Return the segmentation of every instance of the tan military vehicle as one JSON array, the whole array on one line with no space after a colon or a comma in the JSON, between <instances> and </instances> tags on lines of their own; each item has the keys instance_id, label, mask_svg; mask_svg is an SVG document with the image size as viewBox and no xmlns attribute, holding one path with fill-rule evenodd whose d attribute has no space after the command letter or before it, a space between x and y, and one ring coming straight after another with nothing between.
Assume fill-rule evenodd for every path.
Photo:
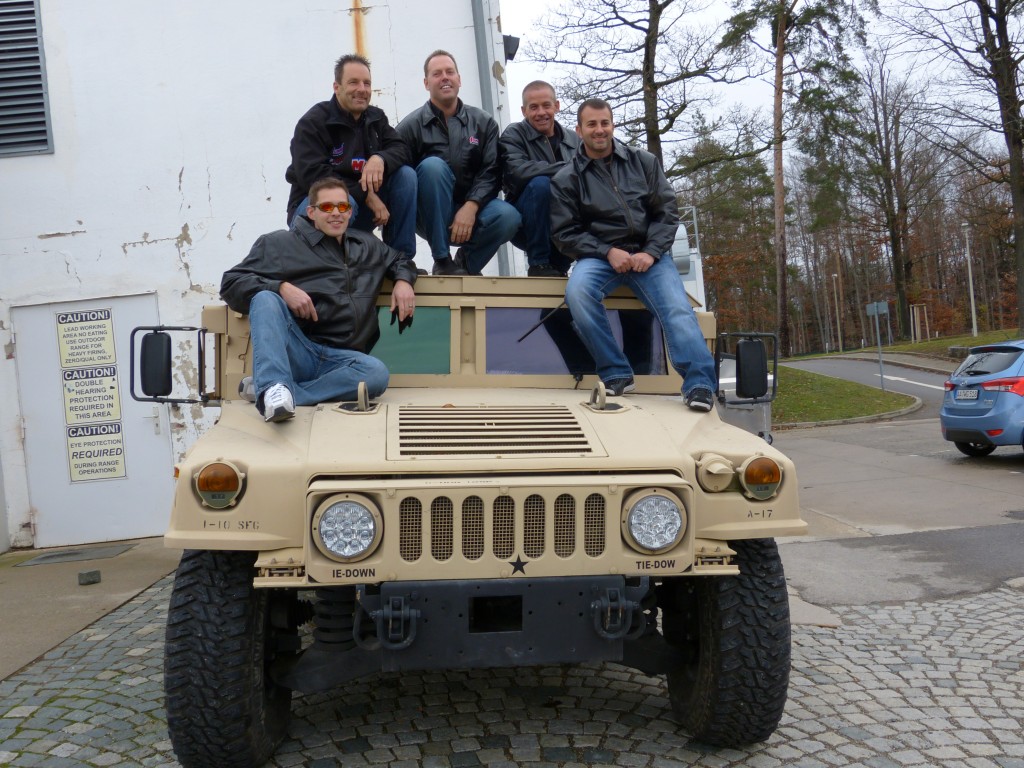
<instances>
[{"instance_id":1,"label":"tan military vehicle","mask_svg":"<svg viewBox=\"0 0 1024 768\"><path fill-rule=\"evenodd\" d=\"M415 323L401 334L388 321L388 296L379 298L382 337L373 351L392 371L390 389L379 399L301 407L288 423L266 424L253 405L236 395L253 362L246 319L219 305L205 309L202 328L138 328L142 400L188 402L172 395L171 333L198 333L201 372L213 358L214 379L200 400L221 406L220 418L176 467L177 489L166 544L184 549L168 614L165 674L168 725L176 754L184 766L255 766L267 759L285 734L293 692L317 692L384 671L502 667L611 661L665 676L671 701L685 732L704 743L734 745L764 740L776 729L786 700L790 660L790 625L785 579L774 537L802 534L793 464L764 440L723 420L727 404L705 415L685 408L656 322L627 291L606 300L636 370L637 393L618 398L607 395L563 308L564 280L540 278L424 277L418 281ZM760 342L738 350L736 394L764 398L769 365ZM706 337L714 340L714 317L698 313Z\"/></svg>"}]
</instances>

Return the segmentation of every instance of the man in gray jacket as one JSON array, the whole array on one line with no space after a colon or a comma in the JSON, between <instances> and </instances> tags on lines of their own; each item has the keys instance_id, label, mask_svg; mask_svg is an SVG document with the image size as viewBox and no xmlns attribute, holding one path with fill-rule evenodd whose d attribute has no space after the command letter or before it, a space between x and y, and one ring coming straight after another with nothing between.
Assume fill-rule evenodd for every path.
<instances>
[{"instance_id":1,"label":"man in gray jacket","mask_svg":"<svg viewBox=\"0 0 1024 768\"><path fill-rule=\"evenodd\" d=\"M614 125L610 105L602 99L589 99L580 106L576 131L582 140L579 152L552 180L551 224L554 241L563 254L577 260L566 287L566 300L577 332L597 363L597 371L609 393L618 396L635 389L632 368L615 338L602 300L620 285L627 285L658 320L664 333L671 364L683 378L683 394L687 405L696 411L711 411L716 383L714 362L670 254L679 221L676 196L656 158L648 152L618 143L613 137Z\"/></svg>"},{"instance_id":2,"label":"man in gray jacket","mask_svg":"<svg viewBox=\"0 0 1024 768\"><path fill-rule=\"evenodd\" d=\"M508 125L499 142L499 153L502 163L504 198L515 207L522 217L522 225L512 240L513 245L526 251L529 276L564 277L571 262L552 246L550 223L550 180L574 154L579 144L577 134L563 129L556 119L560 106L553 87L549 83L538 80L530 83L523 89L521 110L525 120Z\"/></svg>"},{"instance_id":3,"label":"man in gray jacket","mask_svg":"<svg viewBox=\"0 0 1024 768\"><path fill-rule=\"evenodd\" d=\"M394 281L390 308L400 321L400 330L410 323L414 312L416 269L411 259L366 232L348 228L352 209L345 183L334 176L312 184L305 216L295 218L291 228L260 236L245 259L222 276L221 297L234 311L249 315L253 360L253 391L257 407L269 423L293 418L296 406L357 397L359 382L365 382L371 398L384 393L390 376L385 364L367 354L379 337L376 302L385 275Z\"/></svg>"},{"instance_id":4,"label":"man in gray jacket","mask_svg":"<svg viewBox=\"0 0 1024 768\"><path fill-rule=\"evenodd\" d=\"M498 128L493 118L478 108L466 105L459 98L461 79L454 58L447 51L437 50L428 56L424 65L424 85L430 95L427 104L403 118L396 130L410 148L417 177L417 232L429 243L434 261L432 272L436 275L479 274L503 242L507 242L519 228L520 216L514 207L496 198L500 190L500 170L498 160ZM455 259L451 259L450 248L452 244L459 246Z\"/></svg>"}]
</instances>

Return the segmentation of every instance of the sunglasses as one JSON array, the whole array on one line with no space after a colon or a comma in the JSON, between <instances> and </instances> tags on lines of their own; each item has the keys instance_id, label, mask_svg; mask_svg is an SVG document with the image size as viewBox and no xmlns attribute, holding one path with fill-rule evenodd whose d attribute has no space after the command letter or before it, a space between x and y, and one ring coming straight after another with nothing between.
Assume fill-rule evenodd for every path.
<instances>
[{"instance_id":1,"label":"sunglasses","mask_svg":"<svg viewBox=\"0 0 1024 768\"><path fill-rule=\"evenodd\" d=\"M350 211L352 206L349 202L332 203L326 202L315 204L315 208L324 213L331 213L336 207L339 213L345 213Z\"/></svg>"}]
</instances>

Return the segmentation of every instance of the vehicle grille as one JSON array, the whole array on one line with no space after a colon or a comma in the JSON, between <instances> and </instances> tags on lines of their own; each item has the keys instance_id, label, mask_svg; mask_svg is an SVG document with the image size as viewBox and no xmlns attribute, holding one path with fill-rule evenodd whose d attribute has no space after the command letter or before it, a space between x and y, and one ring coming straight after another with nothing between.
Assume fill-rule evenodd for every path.
<instances>
[{"instance_id":1,"label":"vehicle grille","mask_svg":"<svg viewBox=\"0 0 1024 768\"><path fill-rule=\"evenodd\" d=\"M550 547L559 558L570 558L580 550L588 556L598 557L604 553L606 542L606 500L601 494L593 493L578 502L576 497L568 493L562 493L552 498L533 493L520 504L510 495L469 495L459 503L448 496L407 496L399 502L399 545L401 558L408 562L418 561L426 552L432 560L443 562L458 554L467 560L478 560L486 556L506 560L520 551L533 560L542 557Z\"/></svg>"},{"instance_id":2,"label":"vehicle grille","mask_svg":"<svg viewBox=\"0 0 1024 768\"><path fill-rule=\"evenodd\" d=\"M401 406L398 419L399 456L405 458L428 456L447 457L461 457L528 454L533 455L590 454L594 452L588 438L572 411L565 406L507 407L433 407Z\"/></svg>"}]
</instances>

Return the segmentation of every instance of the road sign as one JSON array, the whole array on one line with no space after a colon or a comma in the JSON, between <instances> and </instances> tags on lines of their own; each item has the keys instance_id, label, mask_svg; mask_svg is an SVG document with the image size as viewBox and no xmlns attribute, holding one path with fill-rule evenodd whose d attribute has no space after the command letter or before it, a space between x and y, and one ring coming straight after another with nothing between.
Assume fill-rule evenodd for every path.
<instances>
[{"instance_id":1,"label":"road sign","mask_svg":"<svg viewBox=\"0 0 1024 768\"><path fill-rule=\"evenodd\" d=\"M868 317L888 314L888 302L874 302L866 305L866 312Z\"/></svg>"}]
</instances>

